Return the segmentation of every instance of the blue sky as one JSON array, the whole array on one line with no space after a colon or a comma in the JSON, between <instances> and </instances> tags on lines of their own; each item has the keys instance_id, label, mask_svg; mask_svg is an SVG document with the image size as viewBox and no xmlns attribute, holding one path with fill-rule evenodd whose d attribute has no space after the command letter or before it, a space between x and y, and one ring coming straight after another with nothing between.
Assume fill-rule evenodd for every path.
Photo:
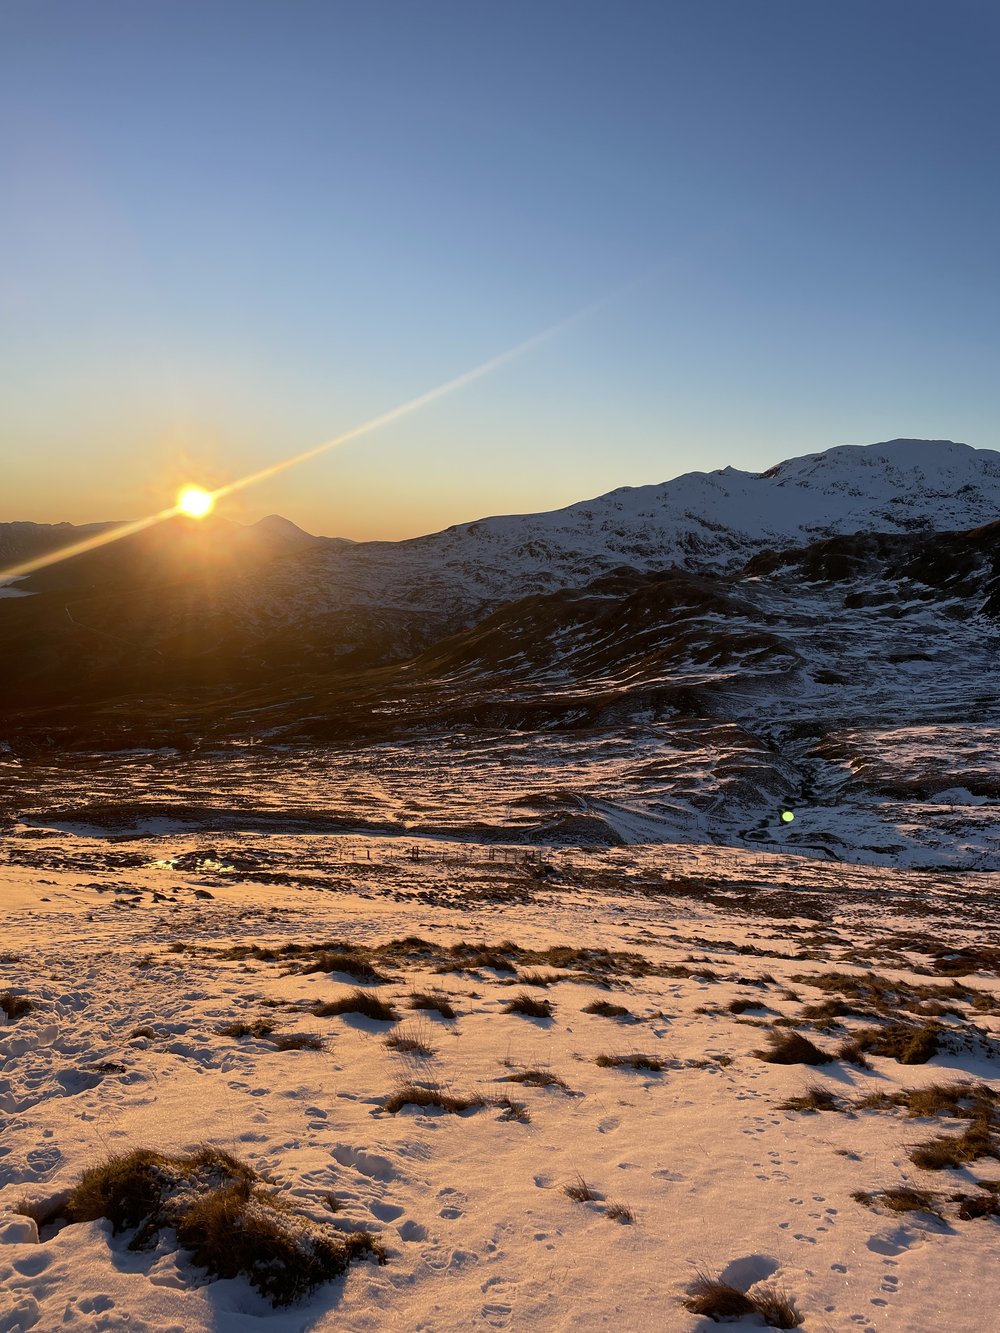
<instances>
[{"instance_id":1,"label":"blue sky","mask_svg":"<svg viewBox=\"0 0 1000 1333\"><path fill-rule=\"evenodd\" d=\"M1000 448L997 393L1000 176L996 167L1000 9L992 2L900 0L778 0L406 2L32 0L0 9L0 161L6 202L0 213L0 519L91 521L157 510L183 480L219 484L341 432L473 366L636 278L625 294L496 374L388 428L233 498L234 518L279 511L313 531L361 537L403 537L488 513L550 508L613 488L731 464L756 470L795 454L907 434Z\"/></svg>"}]
</instances>

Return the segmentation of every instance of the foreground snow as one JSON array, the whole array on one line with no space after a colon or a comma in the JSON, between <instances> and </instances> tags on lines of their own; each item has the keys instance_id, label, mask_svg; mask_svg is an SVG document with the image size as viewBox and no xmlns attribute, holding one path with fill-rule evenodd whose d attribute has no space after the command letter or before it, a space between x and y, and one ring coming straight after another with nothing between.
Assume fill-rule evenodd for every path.
<instances>
[{"instance_id":1,"label":"foreground snow","mask_svg":"<svg viewBox=\"0 0 1000 1333\"><path fill-rule=\"evenodd\" d=\"M995 1017L997 920L989 876L848 867L712 847L632 847L584 854L566 849L535 865L504 849L311 835L100 839L24 827L8 837L0 881L6 915L0 985L30 998L33 1009L0 1029L0 1330L98 1330L161 1333L367 1329L707 1330L712 1324L682 1308L696 1271L722 1272L739 1286L774 1279L797 1300L808 1330L965 1331L990 1328L1000 1296L994 1219L866 1208L851 1194L908 1184L947 1195L1000 1172L995 1162L935 1173L914 1167L907 1149L959 1124L852 1105L865 1095L970 1078L1000 1088ZM54 1200L93 1161L140 1146L184 1153L208 1143L247 1159L317 1223L381 1231L390 1263L360 1265L301 1305L276 1312L242 1280L211 1282L163 1237L155 1251L133 1253L105 1222L43 1229L41 1244L17 1206ZM949 987L941 952L974 945L990 970L960 976L961 987L984 998L949 1001L943 1048L928 1064L907 1066L873 1054L868 1070L837 1060L813 1069L756 1059L773 1022L827 996L804 978L833 970L913 985ZM369 987L404 1016L394 1025L351 1014L319 1018L306 1007L348 994L359 982L345 973L291 971L297 958L233 957L233 946L330 943L365 950L410 936L427 942L421 959L401 954L380 966L392 979ZM641 964L438 968L459 942L538 950L557 945L639 954ZM390 1115L382 1103L406 1081L487 1099L459 1116L412 1106ZM280 1032L321 1035L323 1050L278 1050L271 1039L221 1035L222 1024L264 1017ZM832 1091L841 1110L811 1115L778 1107L813 1084ZM411 991L446 992L457 1018L407 1008ZM520 991L552 1002L551 1020L503 1012ZM598 1066L597 1056L651 1055L662 1070ZM829 1050L863 1021L847 1017L835 1032L804 1031ZM580 1012L600 999L629 1009L632 1020ZM430 1047L429 1055L388 1049L393 1032ZM566 1086L503 1081L528 1071L557 1076ZM597 1198L575 1203L564 1190L582 1176ZM527 1122L491 1101L504 1094L526 1107ZM634 1210L633 1224L608 1219L613 1200ZM544 988L517 980L525 971L557 976ZM741 1014L727 1008L737 997L757 1002Z\"/></svg>"}]
</instances>

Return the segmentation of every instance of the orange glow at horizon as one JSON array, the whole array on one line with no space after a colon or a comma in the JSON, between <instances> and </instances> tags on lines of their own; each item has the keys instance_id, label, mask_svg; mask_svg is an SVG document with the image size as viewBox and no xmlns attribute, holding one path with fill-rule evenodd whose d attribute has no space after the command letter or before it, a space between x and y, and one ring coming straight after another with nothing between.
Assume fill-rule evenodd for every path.
<instances>
[{"instance_id":1,"label":"orange glow at horizon","mask_svg":"<svg viewBox=\"0 0 1000 1333\"><path fill-rule=\"evenodd\" d=\"M315 446L278 460L208 492L196 487L186 487L179 493L175 505L144 518L124 524L73 545L0 571L0 583L24 576L69 558L91 551L180 515L195 518L204 518L219 500L281 474L408 416L494 372L593 315L635 288L662 269L663 265L658 265L611 292L505 351L407 401Z\"/></svg>"}]
</instances>

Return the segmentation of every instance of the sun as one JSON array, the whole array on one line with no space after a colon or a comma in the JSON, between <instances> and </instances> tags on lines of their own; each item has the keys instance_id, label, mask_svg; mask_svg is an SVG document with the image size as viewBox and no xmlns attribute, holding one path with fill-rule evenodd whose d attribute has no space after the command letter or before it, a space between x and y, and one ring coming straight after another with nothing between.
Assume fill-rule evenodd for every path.
<instances>
[{"instance_id":1,"label":"sun","mask_svg":"<svg viewBox=\"0 0 1000 1333\"><path fill-rule=\"evenodd\" d=\"M177 507L178 511L188 517L199 519L203 518L211 512L214 506L215 500L212 494L199 487L191 486L180 491L177 498Z\"/></svg>"}]
</instances>

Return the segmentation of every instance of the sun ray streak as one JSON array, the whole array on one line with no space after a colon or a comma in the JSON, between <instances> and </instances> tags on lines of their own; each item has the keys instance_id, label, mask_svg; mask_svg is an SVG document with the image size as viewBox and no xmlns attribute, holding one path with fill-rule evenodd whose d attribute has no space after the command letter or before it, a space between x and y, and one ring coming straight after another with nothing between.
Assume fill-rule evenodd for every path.
<instances>
[{"instance_id":1,"label":"sun ray streak","mask_svg":"<svg viewBox=\"0 0 1000 1333\"><path fill-rule=\"evenodd\" d=\"M7 569L0 572L0 584L6 581L26 576L64 560L85 554L152 527L178 514L180 510L175 506L144 518L117 525L91 537Z\"/></svg>"}]
</instances>

